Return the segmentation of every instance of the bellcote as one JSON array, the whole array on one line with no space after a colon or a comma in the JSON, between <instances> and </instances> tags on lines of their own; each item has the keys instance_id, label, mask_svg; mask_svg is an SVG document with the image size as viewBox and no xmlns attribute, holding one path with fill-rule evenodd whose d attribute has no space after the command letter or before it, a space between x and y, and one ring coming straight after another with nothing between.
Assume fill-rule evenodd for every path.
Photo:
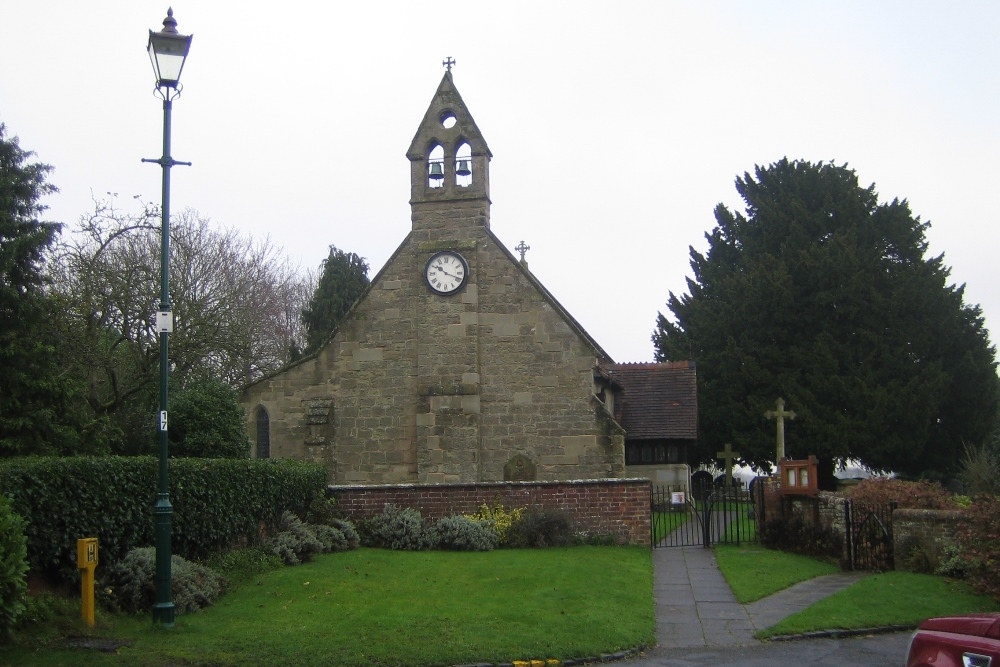
<instances>
[{"instance_id":1,"label":"bellcote","mask_svg":"<svg viewBox=\"0 0 1000 667\"><path fill-rule=\"evenodd\" d=\"M485 199L489 203L489 163L492 155L480 131L455 86L450 69L444 75L406 154L411 163L411 207L423 203L462 200Z\"/></svg>"}]
</instances>

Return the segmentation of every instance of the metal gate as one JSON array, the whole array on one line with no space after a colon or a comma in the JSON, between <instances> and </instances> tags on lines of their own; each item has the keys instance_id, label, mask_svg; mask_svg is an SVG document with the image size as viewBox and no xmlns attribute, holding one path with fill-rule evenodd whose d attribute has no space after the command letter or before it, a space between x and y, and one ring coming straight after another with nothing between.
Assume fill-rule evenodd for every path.
<instances>
[{"instance_id":1,"label":"metal gate","mask_svg":"<svg viewBox=\"0 0 1000 667\"><path fill-rule=\"evenodd\" d=\"M709 547L714 544L757 542L757 518L763 518L763 488L719 487L708 487L699 499L695 499L686 494L681 498L676 490L665 487L653 487L651 502L651 542L655 548L693 546Z\"/></svg>"},{"instance_id":2,"label":"metal gate","mask_svg":"<svg viewBox=\"0 0 1000 667\"><path fill-rule=\"evenodd\" d=\"M887 571L894 569L894 558L892 520L892 512L898 506L896 502L881 504L861 504L848 501L845 505L845 529L849 570L860 570Z\"/></svg>"}]
</instances>

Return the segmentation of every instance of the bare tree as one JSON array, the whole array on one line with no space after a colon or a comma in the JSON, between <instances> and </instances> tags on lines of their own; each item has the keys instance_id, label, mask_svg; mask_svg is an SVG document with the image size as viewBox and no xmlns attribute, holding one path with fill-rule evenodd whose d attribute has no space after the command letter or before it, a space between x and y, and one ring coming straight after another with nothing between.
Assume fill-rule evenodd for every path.
<instances>
[{"instance_id":1,"label":"bare tree","mask_svg":"<svg viewBox=\"0 0 1000 667\"><path fill-rule=\"evenodd\" d=\"M283 257L270 240L256 241L231 228L219 228L197 212L187 208L171 220L170 294L176 325L171 338L171 363L173 380L182 384L195 377L216 377L234 386L255 380L288 364L293 349L304 345L298 314L308 297L308 283ZM95 211L82 217L77 228L63 241L51 266L54 296L61 302L67 368L86 380L88 402L97 415L110 415L155 386L158 375L158 340L154 321L159 299L160 215L157 207L139 202L136 212L117 209L113 198L95 202Z\"/></svg>"}]
</instances>

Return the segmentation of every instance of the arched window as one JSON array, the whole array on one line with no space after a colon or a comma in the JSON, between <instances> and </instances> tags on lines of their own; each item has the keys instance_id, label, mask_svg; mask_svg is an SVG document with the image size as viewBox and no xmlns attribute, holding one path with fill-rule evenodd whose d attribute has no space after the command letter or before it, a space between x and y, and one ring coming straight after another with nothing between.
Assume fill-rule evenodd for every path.
<instances>
[{"instance_id":1,"label":"arched window","mask_svg":"<svg viewBox=\"0 0 1000 667\"><path fill-rule=\"evenodd\" d=\"M264 407L259 407L256 414L256 457L259 459L265 459L270 457L270 440L269 417L268 413Z\"/></svg>"},{"instance_id":2,"label":"arched window","mask_svg":"<svg viewBox=\"0 0 1000 667\"><path fill-rule=\"evenodd\" d=\"M444 183L444 151L442 145L437 145L430 151L427 163L428 167L428 187L435 188L443 187Z\"/></svg>"},{"instance_id":3,"label":"arched window","mask_svg":"<svg viewBox=\"0 0 1000 667\"><path fill-rule=\"evenodd\" d=\"M463 142L457 147L455 161L456 185L462 187L466 187L472 183L472 169L471 148L468 143Z\"/></svg>"}]
</instances>

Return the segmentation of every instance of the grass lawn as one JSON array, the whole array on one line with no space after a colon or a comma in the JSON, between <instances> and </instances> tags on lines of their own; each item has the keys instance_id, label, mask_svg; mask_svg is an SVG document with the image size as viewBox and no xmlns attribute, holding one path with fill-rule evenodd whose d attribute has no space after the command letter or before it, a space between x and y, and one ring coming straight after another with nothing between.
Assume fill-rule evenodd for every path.
<instances>
[{"instance_id":1,"label":"grass lawn","mask_svg":"<svg viewBox=\"0 0 1000 667\"><path fill-rule=\"evenodd\" d=\"M903 572L890 572L870 576L759 633L758 638L823 630L915 625L926 618L943 615L1000 610L1000 606L988 596L974 594L966 583L941 577ZM746 604L780 591L795 583L840 570L834 565L806 557L768 549L759 545L720 545L715 548L715 555L721 571L740 602Z\"/></svg>"},{"instance_id":2,"label":"grass lawn","mask_svg":"<svg viewBox=\"0 0 1000 667\"><path fill-rule=\"evenodd\" d=\"M115 655L65 648L61 638L39 646L17 646L4 652L0 665L78 666L309 665L442 665L538 658L577 658L649 644L654 640L651 555L647 547L575 547L535 550L499 550L491 552L407 552L367 549L323 556L309 564L277 570L258 577L224 596L216 605L198 613L178 616L175 628L167 631L154 627L148 614L136 618L102 614L93 635L133 641Z\"/></svg>"},{"instance_id":3,"label":"grass lawn","mask_svg":"<svg viewBox=\"0 0 1000 667\"><path fill-rule=\"evenodd\" d=\"M692 514L687 511L672 511L668 512L655 512L652 518L653 524L653 537L654 543L657 543L674 530L687 522L692 518Z\"/></svg>"},{"instance_id":4,"label":"grass lawn","mask_svg":"<svg viewBox=\"0 0 1000 667\"><path fill-rule=\"evenodd\" d=\"M1000 606L988 596L975 595L964 582L931 575L902 572L889 572L870 576L757 634L762 638L779 635L831 629L852 629L901 625L915 625L929 617L985 611L999 611Z\"/></svg>"},{"instance_id":5,"label":"grass lawn","mask_svg":"<svg viewBox=\"0 0 1000 667\"><path fill-rule=\"evenodd\" d=\"M720 569L739 602L745 604L761 599L784 589L796 583L823 575L835 573L840 571L837 566L804 556L768 549L758 544L745 544L740 546L730 545L719 545L715 547L715 557Z\"/></svg>"}]
</instances>

